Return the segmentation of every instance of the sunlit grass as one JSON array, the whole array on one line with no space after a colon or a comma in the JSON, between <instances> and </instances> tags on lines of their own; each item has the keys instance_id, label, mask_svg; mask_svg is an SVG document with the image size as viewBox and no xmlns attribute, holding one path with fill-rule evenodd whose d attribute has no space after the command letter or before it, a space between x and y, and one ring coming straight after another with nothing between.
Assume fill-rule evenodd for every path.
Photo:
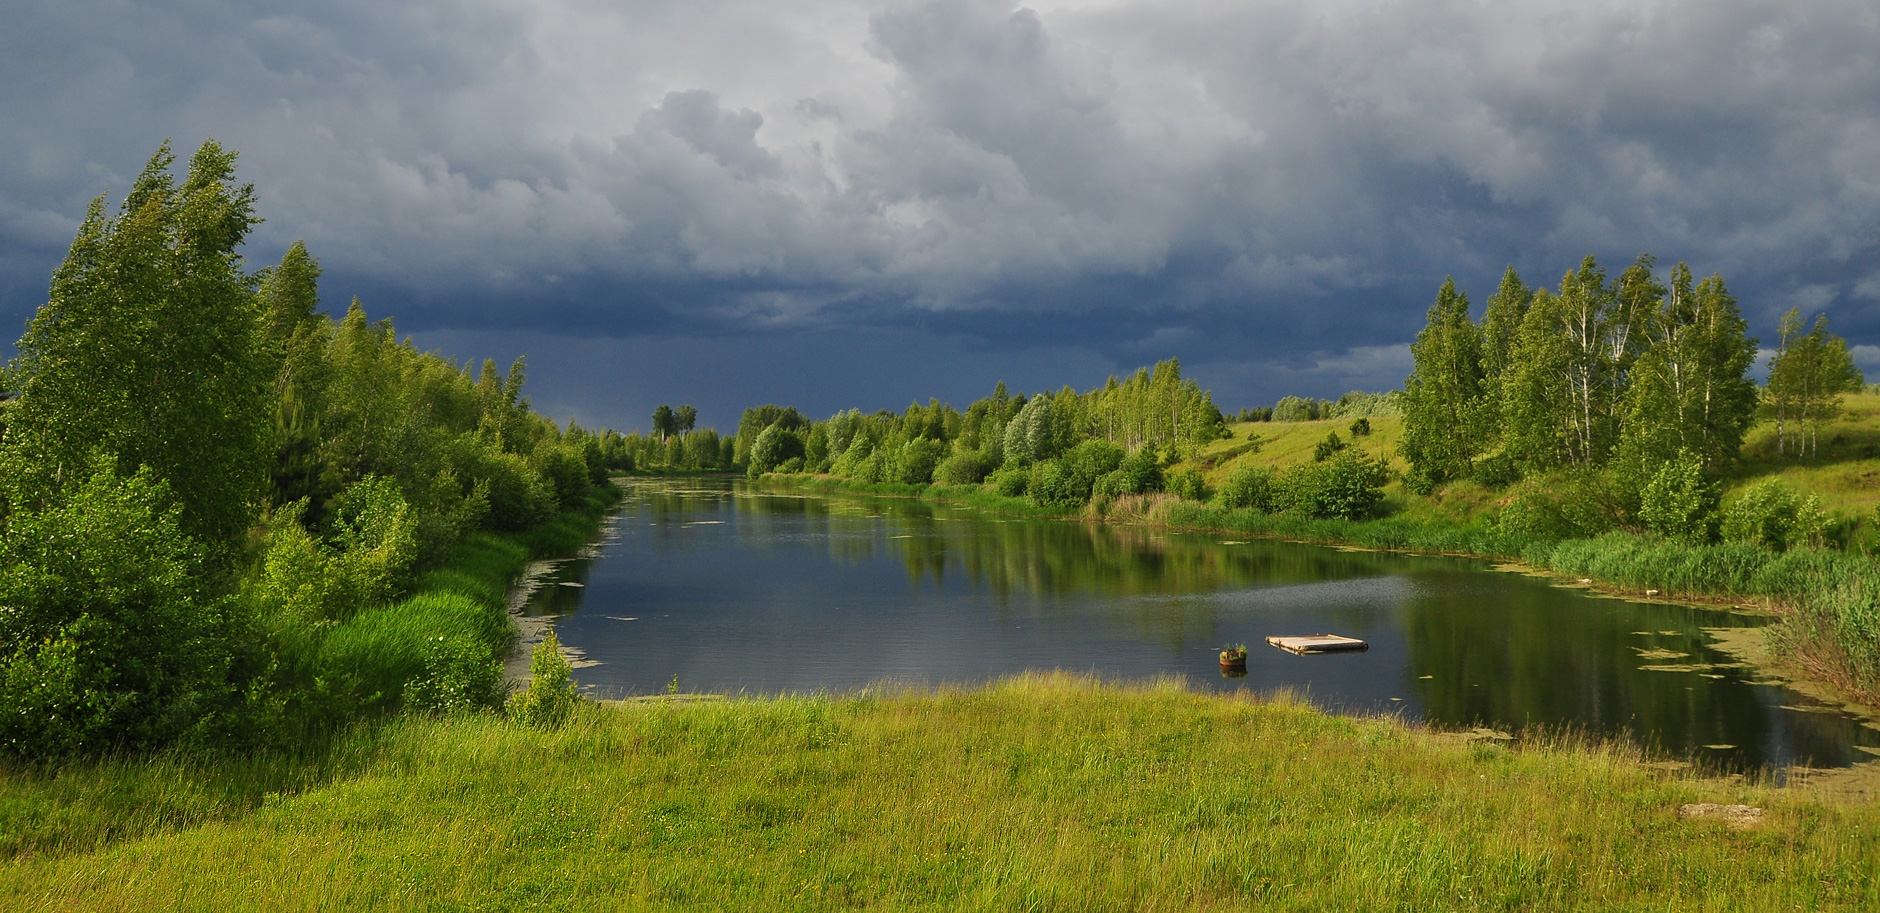
<instances>
[{"instance_id":1,"label":"sunlit grass","mask_svg":"<svg viewBox=\"0 0 1880 913\"><path fill-rule=\"evenodd\" d=\"M1514 750L1435 736L1389 720L1333 718L1294 701L1194 694L1172 683L1119 687L1063 675L1026 675L981 689L597 707L555 734L511 726L489 717L401 720L370 739L362 757L304 785L252 779L243 798L166 824L141 811L151 800L123 781L145 776L183 785L225 776L218 766L76 767L63 772L66 802L85 809L0 863L0 898L16 909L832 909L1394 909L1872 909L1880 818L1872 807L1832 808L1762 786L1672 779L1622 747L1539 740ZM1748 831L1676 817L1682 802L1747 802L1768 808L1766 823ZM153 822L102 840L80 819L139 816ZM8 809L39 787L29 776L0 780ZM78 832L65 844L46 834L62 826Z\"/></svg>"},{"instance_id":2,"label":"sunlit grass","mask_svg":"<svg viewBox=\"0 0 1880 913\"><path fill-rule=\"evenodd\" d=\"M1335 431L1342 440L1386 462L1399 475L1409 467L1397 452L1403 429L1401 416L1370 416L1371 434L1353 437L1350 427L1355 419L1347 418L1299 422L1265 422L1237 423L1229 426L1234 436L1215 441L1203 447L1194 462L1215 465L1206 474L1210 482L1217 485L1241 465L1268 466L1276 469L1312 462L1314 447ZM1247 450L1247 444L1258 439L1258 450Z\"/></svg>"}]
</instances>

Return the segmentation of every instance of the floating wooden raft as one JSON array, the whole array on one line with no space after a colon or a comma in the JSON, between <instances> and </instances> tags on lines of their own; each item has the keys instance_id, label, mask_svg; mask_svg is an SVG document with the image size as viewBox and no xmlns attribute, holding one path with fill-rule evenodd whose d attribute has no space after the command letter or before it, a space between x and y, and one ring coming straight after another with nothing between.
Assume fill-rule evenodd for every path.
<instances>
[{"instance_id":1,"label":"floating wooden raft","mask_svg":"<svg viewBox=\"0 0 1880 913\"><path fill-rule=\"evenodd\" d=\"M1368 649L1368 643L1360 639L1327 634L1304 636L1270 636L1266 638L1267 643L1284 650L1300 655L1329 652L1354 651L1363 651Z\"/></svg>"}]
</instances>

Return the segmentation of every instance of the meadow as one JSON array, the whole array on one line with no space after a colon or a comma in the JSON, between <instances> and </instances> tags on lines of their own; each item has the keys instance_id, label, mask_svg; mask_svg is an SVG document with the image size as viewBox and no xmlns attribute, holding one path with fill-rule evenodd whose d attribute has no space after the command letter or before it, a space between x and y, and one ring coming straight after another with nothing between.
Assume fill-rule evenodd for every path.
<instances>
[{"instance_id":1,"label":"meadow","mask_svg":"<svg viewBox=\"0 0 1880 913\"><path fill-rule=\"evenodd\" d=\"M1332 717L1288 697L1201 696L1172 681L1120 685L1060 674L1030 674L976 689L590 705L561 730L544 732L487 715L411 716L350 733L318 756L210 760L167 757L69 763L54 773L7 772L0 780L0 906L24 909L737 909L1156 910L1493 909L1866 910L1879 903L1880 807L1821 803L1808 792L1672 772L1623 747L1534 732L1513 740L1429 732L1394 720ZM1765 814L1749 827L1679 816L1681 805L1704 802L1759 806Z\"/></svg>"}]
</instances>

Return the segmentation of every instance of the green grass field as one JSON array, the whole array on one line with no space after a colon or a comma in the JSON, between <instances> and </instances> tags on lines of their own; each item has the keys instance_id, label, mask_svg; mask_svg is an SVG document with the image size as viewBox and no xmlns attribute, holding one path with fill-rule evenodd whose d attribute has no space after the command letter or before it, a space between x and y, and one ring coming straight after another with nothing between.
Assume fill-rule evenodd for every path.
<instances>
[{"instance_id":1,"label":"green grass field","mask_svg":"<svg viewBox=\"0 0 1880 913\"><path fill-rule=\"evenodd\" d=\"M0 777L0 817L8 856L0 864L0 907L22 910L624 909L1259 910L1869 910L1880 904L1880 808L1823 804L1806 792L1673 776L1621 748L1534 739L1513 748L1425 732L1390 720L1331 717L1292 700L1198 695L1171 683L1119 687L1063 675L1029 675L977 690L596 706L560 732L542 733L483 716L407 718L345 740L321 761L202 762L73 764L52 775L11 770ZM1741 830L1715 820L1680 820L1678 806L1689 802L1749 803L1767 810L1761 823Z\"/></svg>"},{"instance_id":2,"label":"green grass field","mask_svg":"<svg viewBox=\"0 0 1880 913\"><path fill-rule=\"evenodd\" d=\"M1816 437L1818 453L1805 457L1777 455L1774 415L1766 406L1746 436L1741 461L1724 479L1724 496L1773 477L1802 492L1815 495L1825 510L1843 519L1872 525L1880 520L1880 393L1847 394L1841 416L1823 425ZM1396 451L1404 430L1399 416L1371 416L1371 435L1354 438L1350 432L1351 418L1303 422L1240 423L1230 426L1233 436L1207 444L1189 464L1201 469L1210 486L1218 487L1241 465L1281 468L1311 462L1314 447L1332 432L1373 456L1386 460L1396 477L1385 489L1390 512L1413 519L1471 519L1496 506L1502 495L1468 481L1449 483L1427 498L1405 494L1400 477L1409 467ZM1259 440L1258 450L1247 450L1249 441Z\"/></svg>"}]
</instances>

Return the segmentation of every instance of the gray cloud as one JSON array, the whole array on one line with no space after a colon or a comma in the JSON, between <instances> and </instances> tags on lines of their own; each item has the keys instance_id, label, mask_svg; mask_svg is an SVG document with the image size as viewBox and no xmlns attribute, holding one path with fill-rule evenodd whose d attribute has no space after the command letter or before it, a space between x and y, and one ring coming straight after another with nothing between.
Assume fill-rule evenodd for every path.
<instances>
[{"instance_id":1,"label":"gray cloud","mask_svg":"<svg viewBox=\"0 0 1880 913\"><path fill-rule=\"evenodd\" d=\"M268 219L253 244L257 261L303 237L327 267L329 299L361 290L412 327L439 334L524 326L585 337L826 339L843 332L954 339L935 350L1006 352L1052 348L1121 367L1177 353L1248 395L1233 400L1383 384L1444 274L1484 297L1504 264L1547 282L1591 251L1616 267L1641 250L1725 274L1758 327L1792 304L1827 310L1850 340L1880 342L1880 56L1880 12L1867 3L1678 2L1573 4L1193 2L1011 3L1004 0L770 3L734 0L605 4L565 0L266 5L206 1L155 8L123 3L35 4L0 39L0 257L0 289L8 315L29 314L91 195L123 189L158 139L215 137L240 151Z\"/></svg>"}]
</instances>

